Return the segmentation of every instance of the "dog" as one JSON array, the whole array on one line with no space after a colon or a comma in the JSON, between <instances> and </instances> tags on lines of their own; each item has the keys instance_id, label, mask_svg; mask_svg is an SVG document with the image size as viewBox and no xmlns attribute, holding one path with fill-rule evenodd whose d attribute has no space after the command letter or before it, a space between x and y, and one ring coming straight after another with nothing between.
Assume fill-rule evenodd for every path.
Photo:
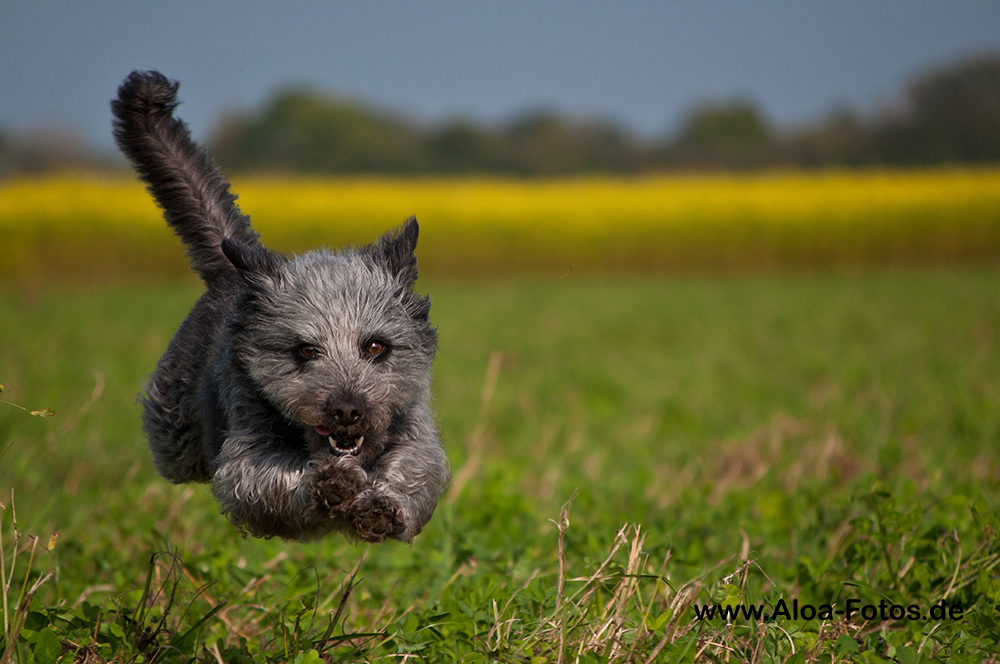
<instances>
[{"instance_id":1,"label":"dog","mask_svg":"<svg viewBox=\"0 0 1000 664\"><path fill-rule=\"evenodd\" d=\"M209 482L225 516L246 535L309 541L337 531L356 541L381 542L388 538L411 542L430 518L449 479L449 467L430 410L431 368L437 345L437 331L429 322L430 299L414 293L418 224L413 216L369 246L332 251L320 249L291 257L266 249L237 204L227 179L192 139L186 124L173 116L179 84L154 71L134 72L122 83L112 104L114 138L186 247L191 266L207 287L174 336L142 393L143 426L157 471L171 483Z\"/></svg>"}]
</instances>

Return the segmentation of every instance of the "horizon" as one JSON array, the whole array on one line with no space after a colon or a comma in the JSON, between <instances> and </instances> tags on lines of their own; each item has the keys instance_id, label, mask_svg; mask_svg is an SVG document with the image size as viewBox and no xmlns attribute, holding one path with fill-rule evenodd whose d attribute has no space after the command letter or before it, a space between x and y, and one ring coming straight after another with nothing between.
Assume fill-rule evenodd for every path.
<instances>
[{"instance_id":1,"label":"horizon","mask_svg":"<svg viewBox=\"0 0 1000 664\"><path fill-rule=\"evenodd\" d=\"M461 118L492 127L541 108L570 119L607 121L644 140L671 135L690 111L705 103L751 102L771 125L781 130L820 122L842 108L868 118L900 102L913 77L973 56L1000 51L1000 14L991 1L953 3L892 1L873 6L854 0L831 6L805 6L786 0L748 6L733 0L716 0L695 5L650 6L631 2L609 6L594 2L514 3L487 7L446 0L420 5L321 5L301 0L275 8L259 0L244 3L236 14L219 5L183 0L166 7L113 0L95 7L59 0L14 5L0 27L0 130L13 133L67 131L80 137L87 148L113 153L108 103L123 79L133 69L156 69L181 82L182 115L198 139L205 141L227 112L254 112L283 87L302 86L432 126Z\"/></svg>"}]
</instances>

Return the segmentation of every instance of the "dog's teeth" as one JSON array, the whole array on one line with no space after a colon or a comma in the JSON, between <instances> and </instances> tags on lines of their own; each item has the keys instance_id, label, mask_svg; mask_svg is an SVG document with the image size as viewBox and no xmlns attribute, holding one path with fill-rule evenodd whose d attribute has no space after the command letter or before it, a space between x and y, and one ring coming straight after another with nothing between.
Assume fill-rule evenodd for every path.
<instances>
[{"instance_id":1,"label":"dog's teeth","mask_svg":"<svg viewBox=\"0 0 1000 664\"><path fill-rule=\"evenodd\" d=\"M348 442L348 439L344 439L338 440L331 435L327 437L328 443L331 448L339 452L352 452L361 446L365 439L364 434L355 439L352 444Z\"/></svg>"}]
</instances>

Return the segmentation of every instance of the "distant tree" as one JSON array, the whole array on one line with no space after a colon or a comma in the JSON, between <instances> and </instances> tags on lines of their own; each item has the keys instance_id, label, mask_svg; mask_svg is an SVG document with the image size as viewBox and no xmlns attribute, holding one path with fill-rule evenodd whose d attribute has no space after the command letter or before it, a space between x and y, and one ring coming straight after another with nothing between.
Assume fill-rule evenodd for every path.
<instances>
[{"instance_id":1,"label":"distant tree","mask_svg":"<svg viewBox=\"0 0 1000 664\"><path fill-rule=\"evenodd\" d=\"M672 160L682 165L725 167L745 167L757 165L765 159L772 142L772 133L761 112L748 100L724 103L707 103L696 108L689 114L672 146Z\"/></svg>"},{"instance_id":2,"label":"distant tree","mask_svg":"<svg viewBox=\"0 0 1000 664\"><path fill-rule=\"evenodd\" d=\"M907 108L901 119L887 122L878 134L884 159L890 163L919 165L946 162L980 162L1000 160L1000 54L969 59L956 65L931 72L917 79L909 88Z\"/></svg>"},{"instance_id":3,"label":"distant tree","mask_svg":"<svg viewBox=\"0 0 1000 664\"><path fill-rule=\"evenodd\" d=\"M526 113L510 122L503 133L503 137L514 157L519 171L525 174L562 174L579 170L582 159L581 146L575 141L571 131L558 116L547 110L539 110Z\"/></svg>"},{"instance_id":4,"label":"distant tree","mask_svg":"<svg viewBox=\"0 0 1000 664\"><path fill-rule=\"evenodd\" d=\"M0 133L0 177L18 174L35 174L63 170L107 170L113 168L114 163L110 157L96 152L82 141L78 135L69 130L57 128L40 128L26 132L12 133Z\"/></svg>"},{"instance_id":5,"label":"distant tree","mask_svg":"<svg viewBox=\"0 0 1000 664\"><path fill-rule=\"evenodd\" d=\"M13 167L11 151L8 138L6 132L0 131L0 177L13 172Z\"/></svg>"},{"instance_id":6,"label":"distant tree","mask_svg":"<svg viewBox=\"0 0 1000 664\"><path fill-rule=\"evenodd\" d=\"M577 124L575 133L585 148L583 170L608 172L627 173L635 172L642 169L648 160L649 147L643 144L618 125L605 120L593 120Z\"/></svg>"},{"instance_id":7,"label":"distant tree","mask_svg":"<svg viewBox=\"0 0 1000 664\"><path fill-rule=\"evenodd\" d=\"M235 170L258 170L333 173L386 171L391 172L412 172L422 170L424 157L419 133L407 123L387 115L377 113L357 104L303 90L290 90L279 94L255 117L231 116L223 122L212 141L211 149L224 168Z\"/></svg>"},{"instance_id":8,"label":"distant tree","mask_svg":"<svg viewBox=\"0 0 1000 664\"><path fill-rule=\"evenodd\" d=\"M642 141L612 123L599 120L575 120L545 109L528 112L499 127L478 124L469 120L455 120L436 127L420 126L358 103L302 89L283 90L257 113L227 117L219 126L209 147L226 169L324 173L378 172L397 173L495 173L525 175L562 175L591 172L628 173L668 169L739 170L763 167L852 167L881 164L927 165L945 162L983 162L1000 160L1000 55L973 59L920 76L909 88L903 112L873 120L863 119L849 109L840 109L825 120L804 128L780 131L773 129L757 105L745 100L704 103L689 112L676 135L658 142ZM24 152L0 145L0 173L14 161L22 168L37 168L51 162L52 141L46 149Z\"/></svg>"},{"instance_id":9,"label":"distant tree","mask_svg":"<svg viewBox=\"0 0 1000 664\"><path fill-rule=\"evenodd\" d=\"M518 172L529 174L543 174L554 175L585 172L629 172L635 170L643 155L643 148L617 126L602 121L572 122L545 109L521 115L508 124L503 133L503 138Z\"/></svg>"},{"instance_id":10,"label":"distant tree","mask_svg":"<svg viewBox=\"0 0 1000 664\"><path fill-rule=\"evenodd\" d=\"M505 152L502 140L495 134L467 120L456 120L435 131L430 131L427 140L427 147L430 157L430 170L451 174L464 173L510 172L514 168Z\"/></svg>"},{"instance_id":11,"label":"distant tree","mask_svg":"<svg viewBox=\"0 0 1000 664\"><path fill-rule=\"evenodd\" d=\"M680 133L678 140L679 145L703 148L722 148L734 145L745 145L754 146L766 142L769 138L770 132L759 111L750 102L741 102L721 104L711 103L699 107L690 114Z\"/></svg>"},{"instance_id":12,"label":"distant tree","mask_svg":"<svg viewBox=\"0 0 1000 664\"><path fill-rule=\"evenodd\" d=\"M794 131L776 138L775 161L780 164L807 168L836 167L855 167L874 164L877 156L873 153L872 131L850 108L840 108L834 112L830 118L818 124Z\"/></svg>"}]
</instances>

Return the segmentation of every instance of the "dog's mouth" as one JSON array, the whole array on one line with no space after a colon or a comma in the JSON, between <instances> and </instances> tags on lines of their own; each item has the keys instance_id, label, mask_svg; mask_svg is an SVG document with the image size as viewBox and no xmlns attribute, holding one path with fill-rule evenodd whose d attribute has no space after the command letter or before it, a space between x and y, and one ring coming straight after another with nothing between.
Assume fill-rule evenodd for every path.
<instances>
[{"instance_id":1,"label":"dog's mouth","mask_svg":"<svg viewBox=\"0 0 1000 664\"><path fill-rule=\"evenodd\" d=\"M325 438L329 445L331 450L340 454L355 454L360 450L365 440L365 433L359 434L355 432L336 432L321 426L315 426L314 430L321 438Z\"/></svg>"}]
</instances>

